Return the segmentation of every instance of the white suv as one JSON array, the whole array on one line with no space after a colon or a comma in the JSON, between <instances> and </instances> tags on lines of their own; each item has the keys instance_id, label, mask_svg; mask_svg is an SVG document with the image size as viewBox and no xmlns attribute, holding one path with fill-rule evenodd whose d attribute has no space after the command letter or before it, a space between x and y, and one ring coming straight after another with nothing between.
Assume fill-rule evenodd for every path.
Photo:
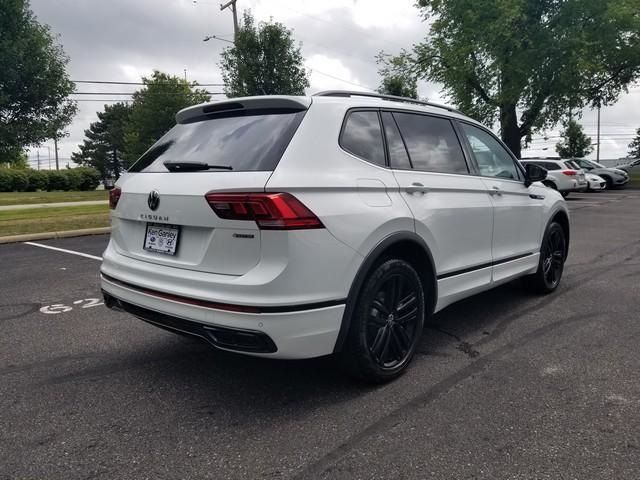
<instances>
[{"instance_id":1,"label":"white suv","mask_svg":"<svg viewBox=\"0 0 640 480\"><path fill-rule=\"evenodd\" d=\"M547 171L547 178L542 182L548 187L558 191L566 198L572 192L583 192L589 189L589 185L583 170L571 160L544 158L527 158L522 160L523 165L532 164L545 168Z\"/></svg>"},{"instance_id":2,"label":"white suv","mask_svg":"<svg viewBox=\"0 0 640 480\"><path fill-rule=\"evenodd\" d=\"M403 98L339 91L304 97L269 96L231 99L192 107L177 113L177 125L149 149L111 191L112 233L100 271L106 306L123 310L160 327L201 337L218 348L264 357L299 359L339 353L352 372L370 381L386 381L399 375L411 360L428 316L456 301L521 276L539 292L552 292L560 283L569 243L569 215L561 195L535 182L544 179L547 172L533 165L523 168L504 145L487 128L451 109Z\"/></svg>"}]
</instances>

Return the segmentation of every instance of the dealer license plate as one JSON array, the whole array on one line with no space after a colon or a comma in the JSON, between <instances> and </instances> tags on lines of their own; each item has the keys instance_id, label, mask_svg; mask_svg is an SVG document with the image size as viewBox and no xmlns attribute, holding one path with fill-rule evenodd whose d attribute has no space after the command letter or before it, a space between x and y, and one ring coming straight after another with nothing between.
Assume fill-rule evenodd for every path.
<instances>
[{"instance_id":1,"label":"dealer license plate","mask_svg":"<svg viewBox=\"0 0 640 480\"><path fill-rule=\"evenodd\" d=\"M180 231L180 227L176 225L164 225L148 223L146 227L146 232L144 244L144 250L175 256Z\"/></svg>"}]
</instances>

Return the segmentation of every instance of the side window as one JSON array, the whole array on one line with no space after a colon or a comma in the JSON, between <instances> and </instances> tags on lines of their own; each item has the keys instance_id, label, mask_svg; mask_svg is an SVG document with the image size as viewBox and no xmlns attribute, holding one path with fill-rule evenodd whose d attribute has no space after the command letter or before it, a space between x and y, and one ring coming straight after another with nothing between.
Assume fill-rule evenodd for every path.
<instances>
[{"instance_id":1,"label":"side window","mask_svg":"<svg viewBox=\"0 0 640 480\"><path fill-rule=\"evenodd\" d=\"M593 167L588 161L579 159L575 159L574 162L576 163L582 168L586 170L590 170L594 168Z\"/></svg>"},{"instance_id":2,"label":"side window","mask_svg":"<svg viewBox=\"0 0 640 480\"><path fill-rule=\"evenodd\" d=\"M553 162L543 162L543 164L542 166L549 171L560 170L561 168L560 166Z\"/></svg>"},{"instance_id":3,"label":"side window","mask_svg":"<svg viewBox=\"0 0 640 480\"><path fill-rule=\"evenodd\" d=\"M468 168L466 164L461 146L450 121L446 119L424 115L408 113L397 113L393 114L406 145L413 168L419 170L430 172L451 173L468 173Z\"/></svg>"},{"instance_id":4,"label":"side window","mask_svg":"<svg viewBox=\"0 0 640 480\"><path fill-rule=\"evenodd\" d=\"M467 137L476 160L481 175L483 176L515 180L521 180L520 175L512 157L504 147L491 135L485 131L470 124L460 123Z\"/></svg>"},{"instance_id":5,"label":"side window","mask_svg":"<svg viewBox=\"0 0 640 480\"><path fill-rule=\"evenodd\" d=\"M389 154L390 167L398 169L411 169L412 167L404 143L392 114L388 112L382 112L381 116L386 137Z\"/></svg>"},{"instance_id":6,"label":"side window","mask_svg":"<svg viewBox=\"0 0 640 480\"><path fill-rule=\"evenodd\" d=\"M375 111L355 111L348 114L340 140L340 145L349 152L367 161L380 166L385 166L385 157L384 148L378 113Z\"/></svg>"}]
</instances>

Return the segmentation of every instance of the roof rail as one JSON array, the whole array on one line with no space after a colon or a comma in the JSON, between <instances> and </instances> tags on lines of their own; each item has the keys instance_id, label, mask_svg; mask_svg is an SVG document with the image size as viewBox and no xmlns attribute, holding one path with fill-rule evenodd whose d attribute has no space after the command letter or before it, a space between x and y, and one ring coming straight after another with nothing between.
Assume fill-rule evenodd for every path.
<instances>
[{"instance_id":1,"label":"roof rail","mask_svg":"<svg viewBox=\"0 0 640 480\"><path fill-rule=\"evenodd\" d=\"M415 99L408 97L404 97L392 95L381 94L373 92L352 91L344 90L328 90L326 91L322 91L314 94L311 96L345 97L359 96L364 97L378 98L385 100L416 104L421 105L444 109L448 111L463 115L463 113L458 110L448 106L430 102Z\"/></svg>"}]
</instances>

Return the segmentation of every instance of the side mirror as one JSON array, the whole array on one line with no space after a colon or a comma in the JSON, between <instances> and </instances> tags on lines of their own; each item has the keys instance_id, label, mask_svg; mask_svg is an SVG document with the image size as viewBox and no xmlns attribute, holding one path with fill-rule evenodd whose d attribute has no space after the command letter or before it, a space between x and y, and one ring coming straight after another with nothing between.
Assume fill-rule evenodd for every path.
<instances>
[{"instance_id":1,"label":"side mirror","mask_svg":"<svg viewBox=\"0 0 640 480\"><path fill-rule=\"evenodd\" d=\"M547 170L544 168L534 164L528 163L525 167L526 177L525 186L529 187L532 183L545 180L547 177Z\"/></svg>"}]
</instances>

